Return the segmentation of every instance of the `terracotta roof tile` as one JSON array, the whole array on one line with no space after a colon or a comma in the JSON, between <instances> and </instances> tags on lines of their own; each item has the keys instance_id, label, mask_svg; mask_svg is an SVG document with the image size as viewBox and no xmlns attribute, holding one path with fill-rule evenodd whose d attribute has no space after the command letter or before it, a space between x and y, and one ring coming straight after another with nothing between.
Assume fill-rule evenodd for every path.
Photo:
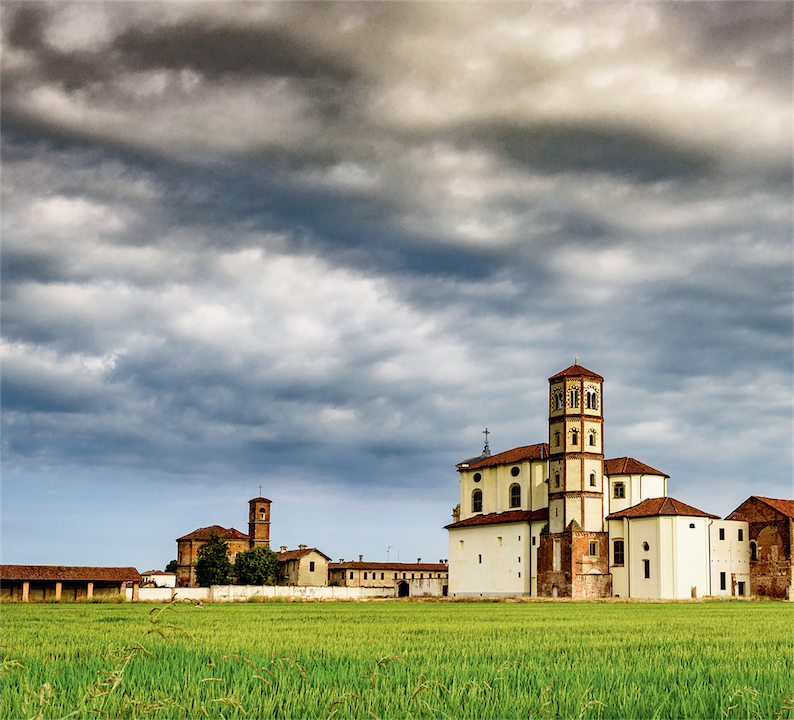
<instances>
[{"instance_id":1,"label":"terracotta roof tile","mask_svg":"<svg viewBox=\"0 0 794 720\"><path fill-rule=\"evenodd\" d=\"M655 469L631 457L623 457L621 458L610 459L604 461L605 473L610 476L614 475L631 474L650 474L657 475L669 478L669 475Z\"/></svg>"},{"instance_id":2,"label":"terracotta roof tile","mask_svg":"<svg viewBox=\"0 0 794 720\"><path fill-rule=\"evenodd\" d=\"M0 580L57 581L96 581L105 582L142 581L141 576L134 567L107 567L8 565L0 565Z\"/></svg>"},{"instance_id":3,"label":"terracotta roof tile","mask_svg":"<svg viewBox=\"0 0 794 720\"><path fill-rule=\"evenodd\" d=\"M492 513L485 515L476 515L445 526L445 529L455 529L463 527L533 521L548 519L548 507L533 511L524 511L520 510L497 513Z\"/></svg>"},{"instance_id":4,"label":"terracotta roof tile","mask_svg":"<svg viewBox=\"0 0 794 720\"><path fill-rule=\"evenodd\" d=\"M299 559L310 553L315 552L328 560L331 560L328 556L315 548L307 548L303 549L291 550L276 553L280 562Z\"/></svg>"},{"instance_id":5,"label":"terracotta roof tile","mask_svg":"<svg viewBox=\"0 0 794 720\"><path fill-rule=\"evenodd\" d=\"M457 466L459 471L494 466L504 464L516 463L525 460L548 458L549 451L548 444L543 443L532 445L519 447L498 454L487 457L472 463L462 463Z\"/></svg>"},{"instance_id":6,"label":"terracotta roof tile","mask_svg":"<svg viewBox=\"0 0 794 720\"><path fill-rule=\"evenodd\" d=\"M203 528L200 528L177 539L177 541L190 540L201 540L205 541L209 539L210 535L214 532L217 536L225 540L248 540L249 536L233 528L224 528L221 526L215 525Z\"/></svg>"},{"instance_id":7,"label":"terracotta roof tile","mask_svg":"<svg viewBox=\"0 0 794 720\"><path fill-rule=\"evenodd\" d=\"M549 382L566 377L591 377L603 381L603 377L587 369L580 365L575 364L549 378Z\"/></svg>"},{"instance_id":8,"label":"terracotta roof tile","mask_svg":"<svg viewBox=\"0 0 794 720\"><path fill-rule=\"evenodd\" d=\"M380 562L351 561L339 563L329 563L329 570L353 569L379 571L416 571L439 572L448 572L448 565L435 563L402 563Z\"/></svg>"},{"instance_id":9,"label":"terracotta roof tile","mask_svg":"<svg viewBox=\"0 0 794 720\"><path fill-rule=\"evenodd\" d=\"M769 498L760 496L751 496L765 503L786 516L794 518L794 500Z\"/></svg>"},{"instance_id":10,"label":"terracotta roof tile","mask_svg":"<svg viewBox=\"0 0 794 720\"><path fill-rule=\"evenodd\" d=\"M633 518L659 516L684 516L705 517L719 519L717 515L709 514L670 497L662 497L660 498L649 498L634 506L608 515L606 519Z\"/></svg>"},{"instance_id":11,"label":"terracotta roof tile","mask_svg":"<svg viewBox=\"0 0 794 720\"><path fill-rule=\"evenodd\" d=\"M272 501L266 498L262 497L258 497L250 500L249 499L249 503L254 502L264 502L271 503Z\"/></svg>"}]
</instances>

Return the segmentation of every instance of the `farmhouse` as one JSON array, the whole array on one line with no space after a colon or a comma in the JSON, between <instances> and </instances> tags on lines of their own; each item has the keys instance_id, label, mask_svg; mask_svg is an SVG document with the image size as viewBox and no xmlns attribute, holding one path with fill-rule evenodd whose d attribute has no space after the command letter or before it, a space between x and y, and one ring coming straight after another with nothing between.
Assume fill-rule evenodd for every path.
<instances>
[{"instance_id":1,"label":"farmhouse","mask_svg":"<svg viewBox=\"0 0 794 720\"><path fill-rule=\"evenodd\" d=\"M280 573L279 584L295 586L324 586L328 584L328 567L330 558L315 548L309 548L305 545L299 545L298 550L288 550L286 546L282 546L277 556L279 561Z\"/></svg>"},{"instance_id":2,"label":"farmhouse","mask_svg":"<svg viewBox=\"0 0 794 720\"><path fill-rule=\"evenodd\" d=\"M455 596L516 595L583 598L601 597L672 598L764 594L776 597L791 597L792 573L790 546L793 501L751 498L724 520L668 496L668 475L631 457L604 459L603 377L576 363L549 378L548 441L492 455L487 440L482 454L459 463L460 504L453 510L453 522L445 527L449 532L449 594Z\"/></svg>"}]
</instances>

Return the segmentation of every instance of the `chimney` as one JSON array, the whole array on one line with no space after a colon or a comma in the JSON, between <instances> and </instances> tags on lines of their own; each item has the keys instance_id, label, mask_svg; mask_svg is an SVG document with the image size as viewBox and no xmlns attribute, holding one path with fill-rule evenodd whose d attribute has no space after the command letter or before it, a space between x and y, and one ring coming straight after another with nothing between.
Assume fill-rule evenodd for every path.
<instances>
[{"instance_id":1,"label":"chimney","mask_svg":"<svg viewBox=\"0 0 794 720\"><path fill-rule=\"evenodd\" d=\"M341 564L345 562L344 558L340 558L339 561L340 565Z\"/></svg>"},{"instance_id":2,"label":"chimney","mask_svg":"<svg viewBox=\"0 0 794 720\"><path fill-rule=\"evenodd\" d=\"M421 557L417 559L417 564L421 564L422 559L421 558Z\"/></svg>"},{"instance_id":3,"label":"chimney","mask_svg":"<svg viewBox=\"0 0 794 720\"><path fill-rule=\"evenodd\" d=\"M280 546L280 552L282 552L282 553L287 551L287 546Z\"/></svg>"},{"instance_id":4,"label":"chimney","mask_svg":"<svg viewBox=\"0 0 794 720\"><path fill-rule=\"evenodd\" d=\"M363 562L363 555L359 555L359 562Z\"/></svg>"},{"instance_id":5,"label":"chimney","mask_svg":"<svg viewBox=\"0 0 794 720\"><path fill-rule=\"evenodd\" d=\"M300 544L302 545L299 545L299 549L302 550L304 550L308 547L304 544Z\"/></svg>"}]
</instances>

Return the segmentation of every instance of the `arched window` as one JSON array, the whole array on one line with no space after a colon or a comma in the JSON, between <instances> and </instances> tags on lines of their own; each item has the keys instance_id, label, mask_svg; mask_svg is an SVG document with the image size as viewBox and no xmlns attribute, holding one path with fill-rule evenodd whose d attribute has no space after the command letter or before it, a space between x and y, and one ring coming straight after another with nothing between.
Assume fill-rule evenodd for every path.
<instances>
[{"instance_id":1,"label":"arched window","mask_svg":"<svg viewBox=\"0 0 794 720\"><path fill-rule=\"evenodd\" d=\"M590 474L590 486L595 488L596 484L596 476L594 472Z\"/></svg>"},{"instance_id":2,"label":"arched window","mask_svg":"<svg viewBox=\"0 0 794 720\"><path fill-rule=\"evenodd\" d=\"M560 475L558 471L556 474L555 472L555 487L560 487Z\"/></svg>"},{"instance_id":3,"label":"arched window","mask_svg":"<svg viewBox=\"0 0 794 720\"><path fill-rule=\"evenodd\" d=\"M750 545L750 552L751 558L750 556L751 561L757 561L757 546L756 542L751 542Z\"/></svg>"},{"instance_id":4,"label":"arched window","mask_svg":"<svg viewBox=\"0 0 794 720\"><path fill-rule=\"evenodd\" d=\"M472 512L482 512L482 491L478 489L473 491L472 496Z\"/></svg>"},{"instance_id":5,"label":"arched window","mask_svg":"<svg viewBox=\"0 0 794 720\"><path fill-rule=\"evenodd\" d=\"M559 410L563 408L563 392L559 392L555 394L555 409Z\"/></svg>"},{"instance_id":6,"label":"arched window","mask_svg":"<svg viewBox=\"0 0 794 720\"><path fill-rule=\"evenodd\" d=\"M579 405L579 397L577 388L570 391L570 406L573 408L577 408Z\"/></svg>"},{"instance_id":7,"label":"arched window","mask_svg":"<svg viewBox=\"0 0 794 720\"><path fill-rule=\"evenodd\" d=\"M555 431L554 435L555 439L555 446L559 446L560 444L560 433L559 431Z\"/></svg>"},{"instance_id":8,"label":"arched window","mask_svg":"<svg viewBox=\"0 0 794 720\"><path fill-rule=\"evenodd\" d=\"M517 508L521 506L521 487L517 484L513 484L510 488L510 508Z\"/></svg>"},{"instance_id":9,"label":"arched window","mask_svg":"<svg viewBox=\"0 0 794 720\"><path fill-rule=\"evenodd\" d=\"M591 409L597 409L597 395L596 390L590 389L586 391L586 408Z\"/></svg>"},{"instance_id":10,"label":"arched window","mask_svg":"<svg viewBox=\"0 0 794 720\"><path fill-rule=\"evenodd\" d=\"M574 445L578 445L578 433L575 429L571 435L571 444Z\"/></svg>"},{"instance_id":11,"label":"arched window","mask_svg":"<svg viewBox=\"0 0 794 720\"><path fill-rule=\"evenodd\" d=\"M589 438L589 445L591 446L595 446L596 444L595 434L594 433L590 433Z\"/></svg>"}]
</instances>

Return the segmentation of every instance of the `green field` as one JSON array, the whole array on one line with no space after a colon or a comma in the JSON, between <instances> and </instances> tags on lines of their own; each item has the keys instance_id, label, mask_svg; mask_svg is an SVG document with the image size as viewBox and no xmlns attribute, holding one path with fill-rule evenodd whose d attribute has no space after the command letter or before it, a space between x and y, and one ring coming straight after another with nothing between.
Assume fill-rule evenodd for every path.
<instances>
[{"instance_id":1,"label":"green field","mask_svg":"<svg viewBox=\"0 0 794 720\"><path fill-rule=\"evenodd\" d=\"M124 717L139 718L517 718L540 717L589 718L792 718L792 605L774 602L604 603L429 603L388 601L364 603L279 603L210 605L203 607L118 604L9 604L2 606L2 718Z\"/></svg>"}]
</instances>

